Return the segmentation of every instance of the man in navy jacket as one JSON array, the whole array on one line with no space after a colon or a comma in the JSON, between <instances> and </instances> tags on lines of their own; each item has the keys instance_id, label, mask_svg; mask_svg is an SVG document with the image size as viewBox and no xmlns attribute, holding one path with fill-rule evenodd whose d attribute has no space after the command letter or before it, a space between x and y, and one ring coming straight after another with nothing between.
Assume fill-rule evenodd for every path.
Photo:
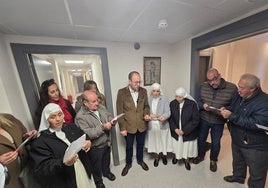
<instances>
[{"instance_id":1,"label":"man in navy jacket","mask_svg":"<svg viewBox=\"0 0 268 188\"><path fill-rule=\"evenodd\" d=\"M229 125L232 141L233 169L233 175L225 176L224 180L228 182L233 182L244 183L247 171L247 165L249 169L250 176L248 180L248 184L249 188L264 188L267 175L268 165L268 131L267 133L268 125L268 95L261 90L260 83L260 79L254 75L250 74L245 74L241 76L238 85L238 92L231 104L227 109L222 109L221 113L223 117L229 120L228 125ZM257 126L262 124L262 128Z\"/></svg>"}]
</instances>

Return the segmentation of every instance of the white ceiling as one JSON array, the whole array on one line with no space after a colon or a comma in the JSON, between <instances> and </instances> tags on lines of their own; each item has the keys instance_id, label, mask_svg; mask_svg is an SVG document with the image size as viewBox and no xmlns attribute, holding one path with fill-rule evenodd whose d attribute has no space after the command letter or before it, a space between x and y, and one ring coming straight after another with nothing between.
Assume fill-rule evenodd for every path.
<instances>
[{"instance_id":1,"label":"white ceiling","mask_svg":"<svg viewBox=\"0 0 268 188\"><path fill-rule=\"evenodd\" d=\"M54 37L72 39L106 41L151 43L172 44L207 31L247 15L259 12L268 8L268 0L0 0L0 33L7 34L33 36ZM162 30L158 29L158 22L162 19L166 19L168 23L168 27Z\"/></svg>"}]
</instances>

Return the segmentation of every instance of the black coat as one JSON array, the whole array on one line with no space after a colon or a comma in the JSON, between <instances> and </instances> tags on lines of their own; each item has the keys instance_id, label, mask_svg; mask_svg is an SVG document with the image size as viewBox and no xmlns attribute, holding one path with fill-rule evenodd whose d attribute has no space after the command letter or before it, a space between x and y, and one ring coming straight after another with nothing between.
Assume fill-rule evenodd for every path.
<instances>
[{"instance_id":1,"label":"black coat","mask_svg":"<svg viewBox=\"0 0 268 188\"><path fill-rule=\"evenodd\" d=\"M180 117L180 103L175 99L172 101L170 103L171 117L170 115L169 121L171 132L172 137L178 140L178 136L175 132L175 128L179 128L179 121L181 116L181 120L182 130L184 133L183 137L183 141L188 141L195 140L198 136L199 113L198 111L197 104L193 101L186 98L182 109L182 113Z\"/></svg>"},{"instance_id":2,"label":"black coat","mask_svg":"<svg viewBox=\"0 0 268 188\"><path fill-rule=\"evenodd\" d=\"M64 165L63 160L64 155L68 145L57 137L55 133L51 133L49 130L41 131L41 135L31 144L30 156L32 160L35 174L38 180L42 187L53 188L77 188L76 182L74 166L75 165L69 166ZM72 142L84 134L84 132L78 128L75 124L64 124L61 131L65 132L66 136L70 143ZM89 166L85 166L88 162L89 164L87 156L85 152L81 150L78 154L80 159L84 165L87 171L90 178Z\"/></svg>"}]
</instances>

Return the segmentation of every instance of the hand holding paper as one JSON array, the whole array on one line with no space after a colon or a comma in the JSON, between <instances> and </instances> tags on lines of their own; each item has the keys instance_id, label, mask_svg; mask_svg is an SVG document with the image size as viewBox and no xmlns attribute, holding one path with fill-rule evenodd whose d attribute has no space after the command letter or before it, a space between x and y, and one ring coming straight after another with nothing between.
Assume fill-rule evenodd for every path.
<instances>
[{"instance_id":1,"label":"hand holding paper","mask_svg":"<svg viewBox=\"0 0 268 188\"><path fill-rule=\"evenodd\" d=\"M85 134L83 135L76 140L72 142L68 148L66 149L65 154L63 160L64 163L74 154L78 153L83 147L85 143L86 134L85 136Z\"/></svg>"},{"instance_id":2,"label":"hand holding paper","mask_svg":"<svg viewBox=\"0 0 268 188\"><path fill-rule=\"evenodd\" d=\"M66 166L71 166L76 162L79 157L78 158L78 154L73 154L70 156L71 157L67 159L64 163Z\"/></svg>"},{"instance_id":3,"label":"hand holding paper","mask_svg":"<svg viewBox=\"0 0 268 188\"><path fill-rule=\"evenodd\" d=\"M212 110L220 111L221 110L217 108L212 106L207 106Z\"/></svg>"},{"instance_id":4,"label":"hand holding paper","mask_svg":"<svg viewBox=\"0 0 268 188\"><path fill-rule=\"evenodd\" d=\"M110 122L112 123L113 121L117 121L117 119L125 115L125 113L122 113L118 115L113 118Z\"/></svg>"},{"instance_id":5,"label":"hand holding paper","mask_svg":"<svg viewBox=\"0 0 268 188\"><path fill-rule=\"evenodd\" d=\"M37 134L33 134L30 136L22 142L22 143L16 150L16 152L20 152L18 151L29 141Z\"/></svg>"}]
</instances>

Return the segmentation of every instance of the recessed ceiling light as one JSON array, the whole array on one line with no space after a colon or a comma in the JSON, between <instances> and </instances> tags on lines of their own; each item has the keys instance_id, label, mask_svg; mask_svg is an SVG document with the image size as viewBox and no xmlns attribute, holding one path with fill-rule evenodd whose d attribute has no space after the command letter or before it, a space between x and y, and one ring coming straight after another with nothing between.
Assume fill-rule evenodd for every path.
<instances>
[{"instance_id":1,"label":"recessed ceiling light","mask_svg":"<svg viewBox=\"0 0 268 188\"><path fill-rule=\"evenodd\" d=\"M81 60L65 60L65 63L68 64L82 64L85 62Z\"/></svg>"},{"instance_id":2,"label":"recessed ceiling light","mask_svg":"<svg viewBox=\"0 0 268 188\"><path fill-rule=\"evenodd\" d=\"M245 0L245 1L250 3L254 3L258 0Z\"/></svg>"},{"instance_id":3,"label":"recessed ceiling light","mask_svg":"<svg viewBox=\"0 0 268 188\"><path fill-rule=\"evenodd\" d=\"M44 65L51 65L51 63L47 61L43 60L38 60L38 63Z\"/></svg>"},{"instance_id":4,"label":"recessed ceiling light","mask_svg":"<svg viewBox=\"0 0 268 188\"><path fill-rule=\"evenodd\" d=\"M74 76L82 76L82 74L80 73L73 73Z\"/></svg>"}]
</instances>

